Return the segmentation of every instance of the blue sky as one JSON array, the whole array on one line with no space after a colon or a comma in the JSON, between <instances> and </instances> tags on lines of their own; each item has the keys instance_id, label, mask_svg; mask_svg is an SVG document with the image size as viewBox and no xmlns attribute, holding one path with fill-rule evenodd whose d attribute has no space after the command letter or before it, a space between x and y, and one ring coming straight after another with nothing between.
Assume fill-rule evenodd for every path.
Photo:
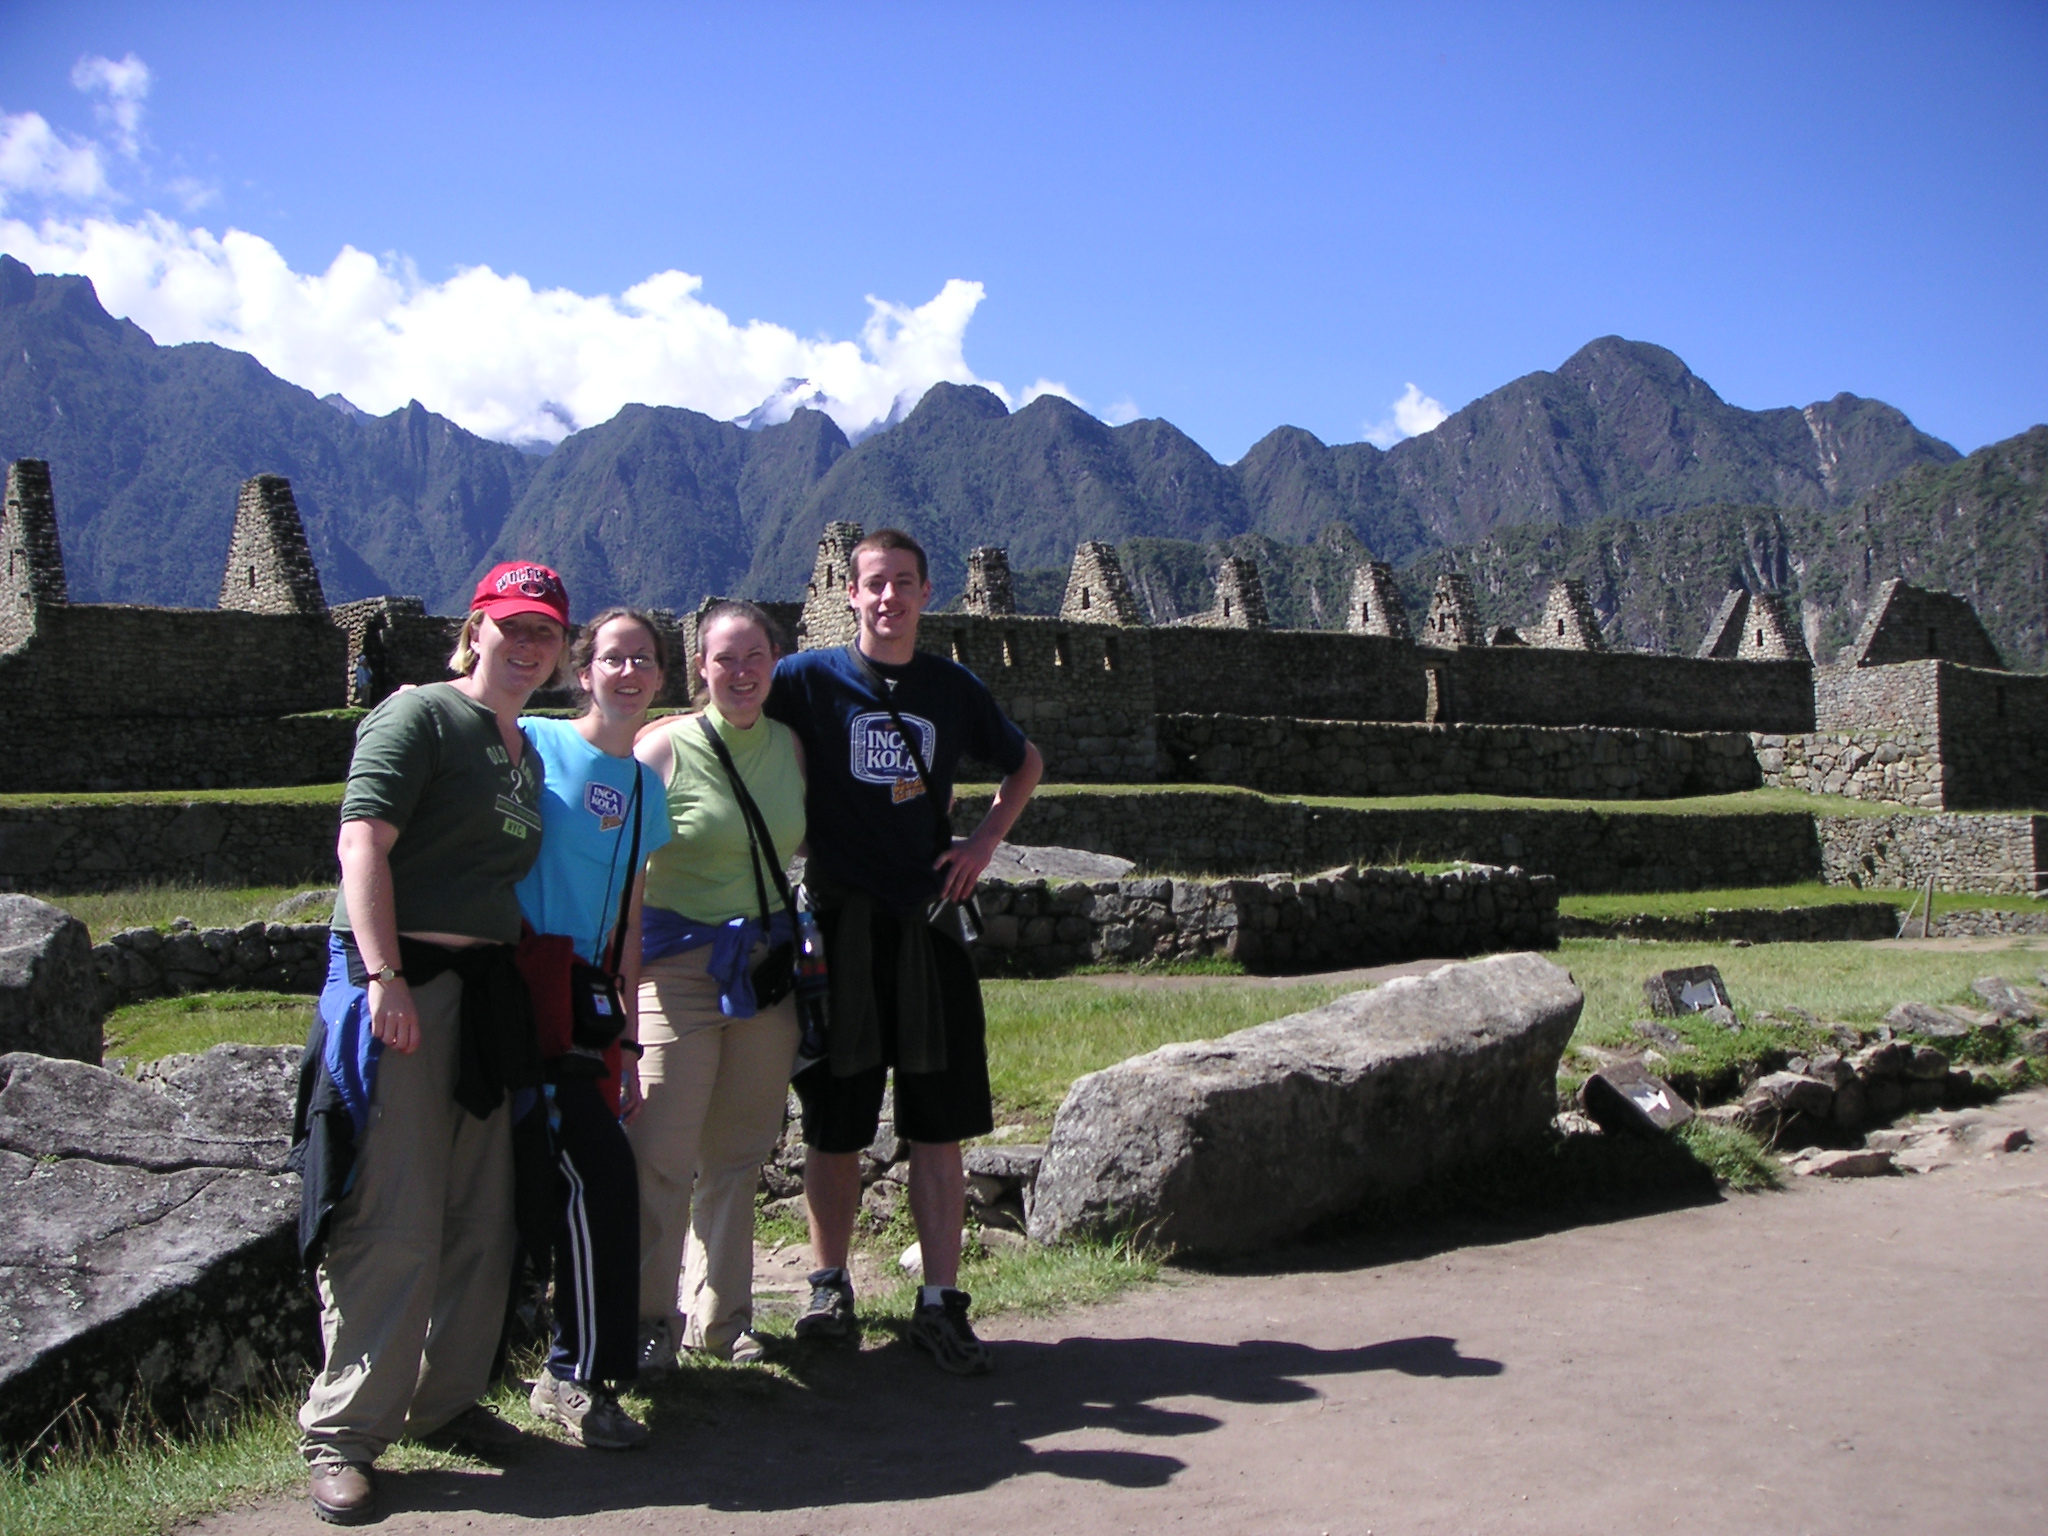
<instances>
[{"instance_id":1,"label":"blue sky","mask_svg":"<svg viewBox=\"0 0 2048 1536\"><path fill-rule=\"evenodd\" d=\"M1227 461L1282 422L1335 442L1395 433L1394 403L1409 387L1451 409L1609 332L1670 346L1727 399L1748 407L1803 404L1845 390L1886 399L1966 452L2048 418L2048 8L2039 4L1420 7L1135 5L106 5L9 2L0 19L0 246L40 267L90 270L110 303L167 340L209 338L247 347L283 375L383 411L414 395L495 436L559 435L632 397L737 415L789 371L817 377L852 426L939 377L991 380L1014 402L1053 385L1109 419L1163 415Z\"/></svg>"}]
</instances>

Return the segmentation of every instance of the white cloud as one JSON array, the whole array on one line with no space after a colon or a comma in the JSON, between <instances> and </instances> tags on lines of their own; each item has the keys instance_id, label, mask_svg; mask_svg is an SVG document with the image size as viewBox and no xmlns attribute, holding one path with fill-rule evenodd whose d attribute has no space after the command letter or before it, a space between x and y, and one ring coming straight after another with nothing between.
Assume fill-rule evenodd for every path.
<instances>
[{"instance_id":1,"label":"white cloud","mask_svg":"<svg viewBox=\"0 0 2048 1536\"><path fill-rule=\"evenodd\" d=\"M900 419L935 382L981 383L1011 404L1002 384L977 377L964 358L964 332L985 294L982 284L953 278L922 306L874 298L856 341L803 336L769 321L736 322L701 297L703 278L675 269L654 273L616 296L536 288L526 278L479 264L430 282L402 257L344 246L322 272L296 272L268 239L230 226L218 234L153 210L125 218L114 209L157 191L177 200L187 218L218 196L216 189L185 177L158 183L144 154L143 109L152 81L148 65L131 53L120 60L88 55L72 71L72 85L94 97L102 141L63 136L36 112L0 116L0 248L40 272L84 274L112 313L131 319L164 345L204 340L252 354L273 372L320 395L339 391L364 410L382 415L416 398L480 434L504 440L555 439L607 419L628 403L686 406L729 420L769 403L754 424L784 419L798 403L815 404L853 437ZM109 146L134 163L119 191L109 181ZM778 398L792 380L806 384L806 400ZM1043 380L1032 391L1066 393L1065 386Z\"/></svg>"},{"instance_id":2,"label":"white cloud","mask_svg":"<svg viewBox=\"0 0 2048 1536\"><path fill-rule=\"evenodd\" d=\"M1367 422L1363 429L1363 438L1384 450L1404 439L1429 432L1442 423L1450 414L1439 401L1423 394L1416 384L1409 382L1402 396L1391 405L1391 415L1377 423Z\"/></svg>"},{"instance_id":3,"label":"white cloud","mask_svg":"<svg viewBox=\"0 0 2048 1536\"><path fill-rule=\"evenodd\" d=\"M1041 377L1023 392L1020 405L1028 405L1042 396L1049 395L1060 397L1085 410L1088 404L1064 383Z\"/></svg>"},{"instance_id":4,"label":"white cloud","mask_svg":"<svg viewBox=\"0 0 2048 1536\"><path fill-rule=\"evenodd\" d=\"M272 371L317 393L341 392L363 409L381 415L415 398L483 435L505 440L560 440L570 429L603 421L628 402L688 406L725 419L749 411L793 377L812 380L841 426L852 434L907 409L934 382L980 383L963 356L964 330L984 295L982 284L953 279L928 303L912 307L873 298L858 342L801 337L786 327L759 320L737 323L698 296L703 279L675 269L656 273L615 297L533 287L525 278L476 265L438 283L423 280L408 262L345 247L323 272L297 273L269 240L231 227L219 236L151 212L138 218L0 219L0 247L38 271L84 273L111 312L134 320L162 344L204 340L251 353Z\"/></svg>"},{"instance_id":5,"label":"white cloud","mask_svg":"<svg viewBox=\"0 0 2048 1536\"><path fill-rule=\"evenodd\" d=\"M1140 418L1142 414L1134 400L1127 395L1112 403L1102 415L1101 419L1113 427L1127 424Z\"/></svg>"},{"instance_id":6,"label":"white cloud","mask_svg":"<svg viewBox=\"0 0 2048 1536\"><path fill-rule=\"evenodd\" d=\"M142 111L151 83L151 74L146 64L131 52L118 61L95 55L81 57L72 70L71 82L80 92L105 98L94 103L97 118L114 129L119 149L132 160L140 153Z\"/></svg>"},{"instance_id":7,"label":"white cloud","mask_svg":"<svg viewBox=\"0 0 2048 1536\"><path fill-rule=\"evenodd\" d=\"M7 208L11 195L84 201L106 196L109 190L98 147L89 141L73 141L62 136L38 113L28 112L19 114L0 114L0 210Z\"/></svg>"}]
</instances>

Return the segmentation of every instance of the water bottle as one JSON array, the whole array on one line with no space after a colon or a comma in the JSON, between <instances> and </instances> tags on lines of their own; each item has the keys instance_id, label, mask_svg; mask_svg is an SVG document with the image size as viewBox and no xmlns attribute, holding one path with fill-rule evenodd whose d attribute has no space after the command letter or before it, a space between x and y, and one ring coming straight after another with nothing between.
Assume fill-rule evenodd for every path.
<instances>
[{"instance_id":1,"label":"water bottle","mask_svg":"<svg viewBox=\"0 0 2048 1536\"><path fill-rule=\"evenodd\" d=\"M794 989L801 1032L797 1070L824 1058L827 1048L827 1033L830 1015L830 984L824 940L806 889L800 886L796 890L795 933L797 950Z\"/></svg>"}]
</instances>

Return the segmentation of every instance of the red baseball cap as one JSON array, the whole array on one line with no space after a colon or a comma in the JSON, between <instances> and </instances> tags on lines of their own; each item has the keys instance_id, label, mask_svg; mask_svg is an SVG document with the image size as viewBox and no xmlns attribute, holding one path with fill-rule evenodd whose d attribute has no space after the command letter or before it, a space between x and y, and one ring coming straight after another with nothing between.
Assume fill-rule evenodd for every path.
<instances>
[{"instance_id":1,"label":"red baseball cap","mask_svg":"<svg viewBox=\"0 0 2048 1536\"><path fill-rule=\"evenodd\" d=\"M497 619L520 613L534 613L552 618L567 629L569 625L569 603L565 588L558 574L546 566L531 562L508 562L494 566L479 582L472 597L471 611L481 610Z\"/></svg>"}]
</instances>

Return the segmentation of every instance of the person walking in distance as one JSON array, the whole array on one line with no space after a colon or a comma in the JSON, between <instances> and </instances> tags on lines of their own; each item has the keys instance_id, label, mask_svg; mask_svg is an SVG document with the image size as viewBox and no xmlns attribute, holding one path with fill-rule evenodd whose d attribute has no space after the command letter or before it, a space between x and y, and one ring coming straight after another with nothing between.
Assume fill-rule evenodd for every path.
<instances>
[{"instance_id":1,"label":"person walking in distance","mask_svg":"<svg viewBox=\"0 0 2048 1536\"><path fill-rule=\"evenodd\" d=\"M832 1014L825 1057L796 1076L806 1151L805 1186L814 1260L809 1304L795 1327L800 1338L843 1338L855 1329L855 1299L846 1268L861 1189L859 1153L873 1141L889 1072L894 1069L894 1125L911 1146L909 1192L925 1272L910 1337L948 1372L976 1375L993 1369L993 1355L968 1321L971 1298L957 1288L965 1204L961 1141L993 1129L981 994L970 956L960 937L960 910L1043 775L1041 756L971 671L915 647L920 618L931 594L926 556L909 534L885 528L861 540L852 551L848 596L859 622L853 646L796 653L778 663L765 712L794 731L808 761L806 883L814 895L830 965ZM990 810L970 837L954 841L949 818L955 772L963 755L994 765L1004 774Z\"/></svg>"}]
</instances>

